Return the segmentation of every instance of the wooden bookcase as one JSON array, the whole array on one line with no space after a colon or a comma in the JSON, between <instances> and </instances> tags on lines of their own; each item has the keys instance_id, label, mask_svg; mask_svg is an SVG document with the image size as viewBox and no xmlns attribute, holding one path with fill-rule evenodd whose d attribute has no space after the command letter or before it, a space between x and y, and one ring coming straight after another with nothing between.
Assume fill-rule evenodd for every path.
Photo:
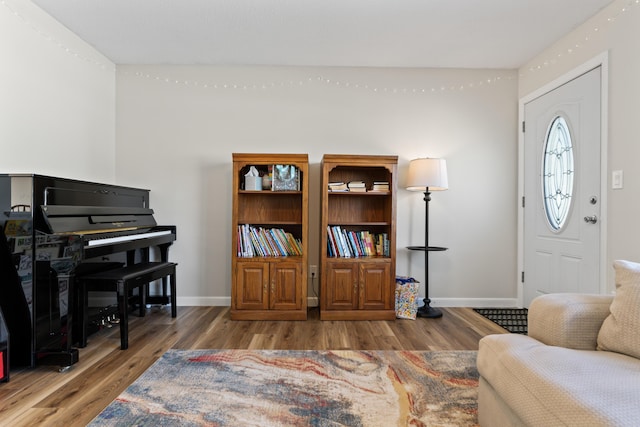
<instances>
[{"instance_id":1,"label":"wooden bookcase","mask_svg":"<svg viewBox=\"0 0 640 427\"><path fill-rule=\"evenodd\" d=\"M247 154L233 153L232 263L232 291L231 320L306 320L307 314L308 207L308 154ZM242 250L243 246L239 236L239 228L250 225L256 229L279 230L298 241L301 254L281 256L243 255ZM245 176L253 165L262 175L275 165L293 165L297 171L297 185L294 189L278 190L264 189L260 191L245 189Z\"/></svg>"},{"instance_id":2,"label":"wooden bookcase","mask_svg":"<svg viewBox=\"0 0 640 427\"><path fill-rule=\"evenodd\" d=\"M322 320L395 320L395 261L397 156L355 155L327 155L323 156L321 168L321 223L320 256L320 315ZM355 239L366 232L378 236L386 235L387 239L386 253L383 248L382 254L349 256L334 255L331 249L331 233L336 240L335 226ZM342 191L328 191L329 183L347 183L355 181L364 181L367 192ZM374 182L388 182L389 191L371 191Z\"/></svg>"}]
</instances>

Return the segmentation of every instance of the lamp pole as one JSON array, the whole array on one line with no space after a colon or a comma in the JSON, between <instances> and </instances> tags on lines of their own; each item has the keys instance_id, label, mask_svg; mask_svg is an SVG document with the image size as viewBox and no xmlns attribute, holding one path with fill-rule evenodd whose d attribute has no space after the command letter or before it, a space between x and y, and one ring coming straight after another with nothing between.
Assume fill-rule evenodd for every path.
<instances>
[{"instance_id":1,"label":"lamp pole","mask_svg":"<svg viewBox=\"0 0 640 427\"><path fill-rule=\"evenodd\" d=\"M428 261L429 257L429 252L432 250L444 250L444 248L435 247L431 248L429 245L429 203L431 199L429 187L426 187L424 192L425 210L425 238L424 255L425 277L425 298L423 299L424 305L418 308L417 315L418 317L431 318L437 318L442 317L443 314L441 310L430 306L431 301L429 297L429 265Z\"/></svg>"}]
</instances>

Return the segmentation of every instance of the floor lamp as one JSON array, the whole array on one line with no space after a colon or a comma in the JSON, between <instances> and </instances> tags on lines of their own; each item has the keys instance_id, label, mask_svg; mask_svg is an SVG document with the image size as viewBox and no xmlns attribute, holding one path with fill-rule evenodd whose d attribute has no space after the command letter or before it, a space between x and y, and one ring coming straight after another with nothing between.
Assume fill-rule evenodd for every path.
<instances>
[{"instance_id":1,"label":"floor lamp","mask_svg":"<svg viewBox=\"0 0 640 427\"><path fill-rule=\"evenodd\" d=\"M429 246L429 203L431 199L431 191L439 191L448 189L448 183L446 163L445 159L433 158L419 158L410 161L406 184L406 189L412 191L421 191L424 193L425 209L425 229L424 246L408 246L409 250L424 251L425 277L425 292L424 305L418 308L417 317L434 318L438 318L442 316L442 311L436 308L430 306L431 301L429 298L429 268L428 264L429 252L436 251L443 251L447 249L443 247Z\"/></svg>"}]
</instances>

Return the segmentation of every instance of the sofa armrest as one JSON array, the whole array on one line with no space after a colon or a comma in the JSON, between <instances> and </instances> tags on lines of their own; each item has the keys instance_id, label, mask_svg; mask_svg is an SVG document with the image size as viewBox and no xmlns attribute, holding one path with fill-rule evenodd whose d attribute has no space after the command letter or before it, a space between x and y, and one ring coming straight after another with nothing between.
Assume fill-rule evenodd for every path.
<instances>
[{"instance_id":1,"label":"sofa armrest","mask_svg":"<svg viewBox=\"0 0 640 427\"><path fill-rule=\"evenodd\" d=\"M528 336L548 345L583 350L596 350L598 332L604 320L610 313L609 308L614 296L605 295L563 293L541 295L532 301L528 313Z\"/></svg>"}]
</instances>

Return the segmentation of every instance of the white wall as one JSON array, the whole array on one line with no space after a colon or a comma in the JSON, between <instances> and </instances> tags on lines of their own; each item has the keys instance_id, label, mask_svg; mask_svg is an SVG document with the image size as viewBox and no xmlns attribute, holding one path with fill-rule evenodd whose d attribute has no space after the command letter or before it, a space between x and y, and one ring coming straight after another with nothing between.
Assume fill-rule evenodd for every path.
<instances>
[{"instance_id":1,"label":"white wall","mask_svg":"<svg viewBox=\"0 0 640 427\"><path fill-rule=\"evenodd\" d=\"M0 3L0 173L14 172L43 174L112 183L115 179L115 66L91 47L29 1L5 0Z\"/></svg>"},{"instance_id":2,"label":"white wall","mask_svg":"<svg viewBox=\"0 0 640 427\"><path fill-rule=\"evenodd\" d=\"M6 0L0 3L0 172L30 172L150 188L152 206L160 223L178 225L178 239L171 251L171 258L180 263L179 304L229 304L230 287L231 152L308 152L311 163L310 263L318 264L318 236L319 164L323 153L398 154L401 181L410 158L440 155L448 160L451 190L432 194L430 244L448 246L450 251L431 255L431 295L437 305L512 305L516 295L516 246L517 74L509 70L444 70L166 66L119 66L116 74L115 65L28 1ZM405 251L404 246L422 244L424 205L421 194L399 190L397 274L409 274L424 282L423 256Z\"/></svg>"},{"instance_id":3,"label":"white wall","mask_svg":"<svg viewBox=\"0 0 640 427\"><path fill-rule=\"evenodd\" d=\"M117 128L116 173L119 183L151 189L151 204L160 223L178 225L178 239L171 250L171 258L179 263L179 305L230 304L231 176L231 152L308 153L310 160L310 264L318 264L319 218L319 168L323 153L398 154L401 183L410 159L418 157L445 157L448 162L450 190L432 194L430 244L450 247L449 251L430 255L430 293L436 305L514 305L516 296L517 130L517 77L515 71L485 70L254 67L166 66L117 66ZM421 253L408 253L405 246L424 244L424 205L422 194L400 190L398 199L397 274L413 276L424 283L424 261Z\"/></svg>"},{"instance_id":4,"label":"white wall","mask_svg":"<svg viewBox=\"0 0 640 427\"><path fill-rule=\"evenodd\" d=\"M519 70L519 97L525 96L604 52L608 52L609 61L608 114L608 170L604 172L608 180L608 188L611 189L611 170L624 170L624 188L619 190L608 190L607 246L606 250L608 287L613 289L613 276L612 261L618 259L628 259L640 262L640 228L637 223L640 216L640 171L637 164L640 157L640 133L638 126L638 114L640 107L640 3L619 0L533 59Z\"/></svg>"}]
</instances>

